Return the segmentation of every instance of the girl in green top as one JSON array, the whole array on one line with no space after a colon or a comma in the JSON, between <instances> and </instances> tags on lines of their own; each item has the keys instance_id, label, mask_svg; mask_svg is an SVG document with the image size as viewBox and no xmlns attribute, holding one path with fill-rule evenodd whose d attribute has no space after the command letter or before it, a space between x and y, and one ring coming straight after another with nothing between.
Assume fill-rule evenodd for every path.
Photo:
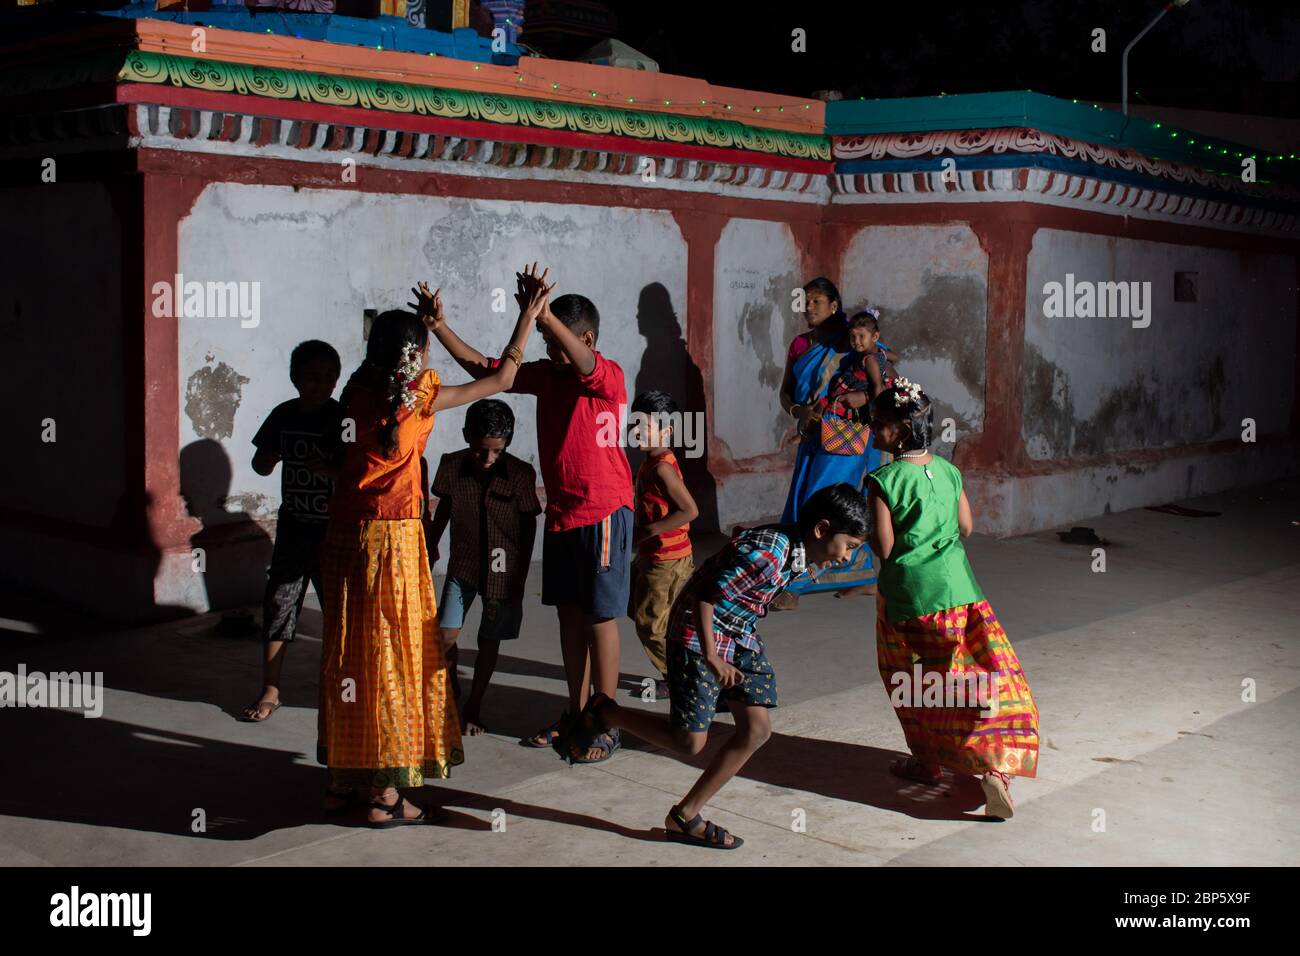
<instances>
[{"instance_id":1,"label":"girl in green top","mask_svg":"<svg viewBox=\"0 0 1300 956\"><path fill-rule=\"evenodd\" d=\"M1035 776L1038 752L1038 713L1017 656L975 579L961 541L972 533L973 517L958 468L929 452L933 423L932 403L918 385L902 378L872 401L871 427L878 445L896 458L868 475L868 499L873 522L869 543L881 559L877 608L877 652L879 668L913 756L895 763L890 770L907 779L936 786L944 771L981 777L988 817L1010 818L1014 810L1009 791L1009 776Z\"/></svg>"}]
</instances>

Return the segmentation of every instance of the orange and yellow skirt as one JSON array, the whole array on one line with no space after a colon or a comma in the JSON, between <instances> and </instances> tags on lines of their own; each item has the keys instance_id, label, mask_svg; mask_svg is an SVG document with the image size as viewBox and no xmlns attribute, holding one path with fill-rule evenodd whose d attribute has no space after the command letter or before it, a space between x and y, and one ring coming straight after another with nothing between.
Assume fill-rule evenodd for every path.
<instances>
[{"instance_id":1,"label":"orange and yellow skirt","mask_svg":"<svg viewBox=\"0 0 1300 956\"><path fill-rule=\"evenodd\" d=\"M877 664L887 691L899 702L922 702L922 706L894 706L910 751L919 761L940 765L956 773L977 775L992 771L1026 777L1036 776L1039 746L1038 711L1014 648L986 600L892 623L887 619L883 594L877 597ZM983 687L986 706L943 706L963 697L951 695L940 703L898 692L900 688L915 688L918 673L924 686ZM994 692L998 698L996 708L991 704ZM973 702L974 695L966 694L964 701Z\"/></svg>"},{"instance_id":2,"label":"orange and yellow skirt","mask_svg":"<svg viewBox=\"0 0 1300 956\"><path fill-rule=\"evenodd\" d=\"M458 719L436 621L434 587L420 519L374 520L330 523L321 554L324 608L318 760L329 767L335 787L419 787L426 777L444 778L464 759Z\"/></svg>"}]
</instances>

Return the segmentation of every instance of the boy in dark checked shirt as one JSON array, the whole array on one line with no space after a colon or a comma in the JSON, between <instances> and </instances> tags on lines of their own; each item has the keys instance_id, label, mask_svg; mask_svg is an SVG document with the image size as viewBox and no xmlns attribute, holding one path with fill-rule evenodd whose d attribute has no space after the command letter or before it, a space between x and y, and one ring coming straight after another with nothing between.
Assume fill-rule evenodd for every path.
<instances>
[{"instance_id":1,"label":"boy in dark checked shirt","mask_svg":"<svg viewBox=\"0 0 1300 956\"><path fill-rule=\"evenodd\" d=\"M582 740L617 726L657 746L685 755L696 755L703 751L720 696L726 698L736 729L680 803L670 809L664 825L669 840L710 848L735 849L744 842L701 816L704 806L771 736L768 708L777 706L776 678L755 627L773 600L798 574L849 561L868 533L868 507L861 493L845 482L819 490L801 507L796 526L765 526L741 531L717 554L702 564L687 582L673 606L668 631L668 676L671 706L669 718L638 708L623 707L602 693L593 694L582 716Z\"/></svg>"},{"instance_id":2,"label":"boy in dark checked shirt","mask_svg":"<svg viewBox=\"0 0 1300 956\"><path fill-rule=\"evenodd\" d=\"M446 580L438 608L440 633L458 697L456 641L475 595L482 596L482 614L471 693L461 710L465 735L474 736L488 732L480 717L482 701L498 660L500 641L517 639L522 621L522 600L536 533L536 517L543 511L536 495L536 473L532 466L505 451L514 432L514 416L506 402L487 398L468 407L463 434L468 448L442 456L430 489L439 500L427 537L432 561L438 557L437 545L446 526L451 524L451 545Z\"/></svg>"}]
</instances>

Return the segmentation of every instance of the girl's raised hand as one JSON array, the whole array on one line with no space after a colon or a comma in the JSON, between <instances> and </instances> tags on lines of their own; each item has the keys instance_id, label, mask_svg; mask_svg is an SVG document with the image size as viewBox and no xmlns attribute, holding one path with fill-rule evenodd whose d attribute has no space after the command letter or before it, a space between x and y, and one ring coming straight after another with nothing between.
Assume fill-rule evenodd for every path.
<instances>
[{"instance_id":1,"label":"girl's raised hand","mask_svg":"<svg viewBox=\"0 0 1300 956\"><path fill-rule=\"evenodd\" d=\"M416 309L419 318L431 332L435 332L446 321L440 296L440 287L431 293L426 282L420 281L417 286L411 290L416 297L417 301L408 304Z\"/></svg>"}]
</instances>

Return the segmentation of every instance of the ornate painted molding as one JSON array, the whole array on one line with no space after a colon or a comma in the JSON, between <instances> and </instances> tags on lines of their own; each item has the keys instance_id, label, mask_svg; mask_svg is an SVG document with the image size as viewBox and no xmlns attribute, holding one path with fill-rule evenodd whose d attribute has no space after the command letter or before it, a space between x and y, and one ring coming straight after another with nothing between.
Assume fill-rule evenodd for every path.
<instances>
[{"instance_id":1,"label":"ornate painted molding","mask_svg":"<svg viewBox=\"0 0 1300 956\"><path fill-rule=\"evenodd\" d=\"M391 113L485 121L499 124L627 137L633 139L737 149L798 159L830 161L831 153L828 137L755 127L739 122L676 115L459 90L199 59L145 51L130 51L118 75L119 82L153 84L334 106L362 108Z\"/></svg>"},{"instance_id":2,"label":"ornate painted molding","mask_svg":"<svg viewBox=\"0 0 1300 956\"><path fill-rule=\"evenodd\" d=\"M724 162L668 157L649 157L633 152L519 143L503 139L394 130L381 125L363 126L275 118L213 109L193 109L136 102L18 118L0 124L0 159L28 156L60 155L104 148L180 149L227 156L265 153L268 158L332 164L351 156L357 164L428 170L430 163L453 163L467 175L477 175L474 166L488 166L522 175L572 183L588 173L621 177L617 185L644 186L648 159L660 189L691 189L800 202L824 202L829 195L824 174L778 169L750 162Z\"/></svg>"},{"instance_id":3,"label":"ornate painted molding","mask_svg":"<svg viewBox=\"0 0 1300 956\"><path fill-rule=\"evenodd\" d=\"M1244 205L1225 195L1222 200L1165 191L1151 187L1130 185L1087 175L1040 168L961 170L945 179L943 171L836 174L831 185L840 202L941 202L948 200L983 201L1005 199L1054 203L1119 215L1136 215L1241 231L1266 231L1284 235L1300 234L1300 214L1284 209Z\"/></svg>"},{"instance_id":4,"label":"ornate painted molding","mask_svg":"<svg viewBox=\"0 0 1300 956\"><path fill-rule=\"evenodd\" d=\"M836 162L878 161L1007 155L1049 156L1226 192L1233 192L1269 200L1283 199L1288 191L1292 198L1300 198L1295 190L1242 183L1239 177L1226 176L1182 163L1150 157L1128 148L1099 145L1030 128L1022 127L838 136L833 138L833 154ZM1263 176L1266 170L1261 160L1258 172Z\"/></svg>"}]
</instances>

